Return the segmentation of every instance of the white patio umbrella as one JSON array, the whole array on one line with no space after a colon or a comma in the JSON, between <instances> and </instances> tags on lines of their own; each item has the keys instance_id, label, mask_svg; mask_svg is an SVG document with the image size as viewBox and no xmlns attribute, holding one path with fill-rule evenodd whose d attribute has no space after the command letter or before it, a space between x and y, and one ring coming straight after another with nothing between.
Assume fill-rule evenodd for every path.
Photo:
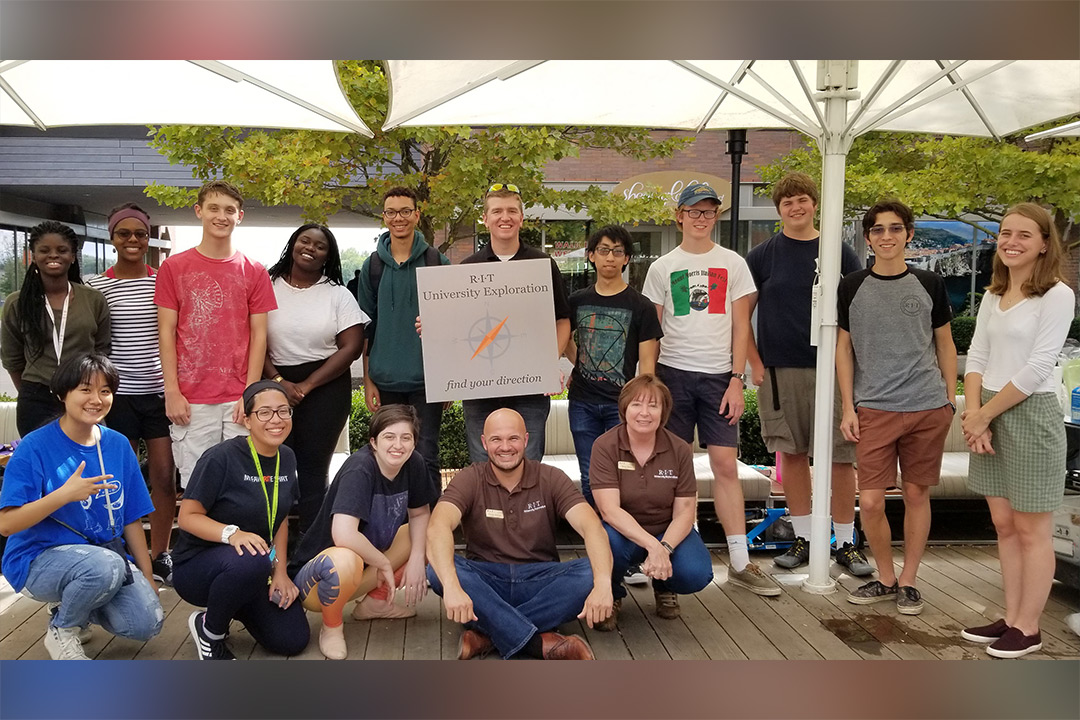
<instances>
[{"instance_id":1,"label":"white patio umbrella","mask_svg":"<svg viewBox=\"0 0 1080 720\"><path fill-rule=\"evenodd\" d=\"M915 61L389 61L391 100L386 129L400 125L451 125L556 124L615 125L693 129L794 128L816 139L823 155L819 284L815 291L820 319L813 338L818 346L810 571L805 590L822 593L836 589L829 575L832 406L835 386L836 290L840 275L840 249L846 155L855 137L874 130L886 130L1001 137L1028 127L1080 112L1080 61L919 60Z\"/></svg>"},{"instance_id":2,"label":"white patio umbrella","mask_svg":"<svg viewBox=\"0 0 1080 720\"><path fill-rule=\"evenodd\" d=\"M52 127L86 125L178 124L307 129L372 134L346 99L331 60L299 61L69 60L0 60L0 125L36 126L41 130Z\"/></svg>"}]
</instances>

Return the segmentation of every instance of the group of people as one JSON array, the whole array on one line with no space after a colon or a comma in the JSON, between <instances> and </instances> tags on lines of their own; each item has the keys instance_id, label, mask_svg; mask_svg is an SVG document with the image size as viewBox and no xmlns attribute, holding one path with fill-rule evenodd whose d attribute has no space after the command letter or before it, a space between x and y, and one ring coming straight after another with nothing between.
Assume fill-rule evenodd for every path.
<instances>
[{"instance_id":1,"label":"group of people","mask_svg":"<svg viewBox=\"0 0 1080 720\"><path fill-rule=\"evenodd\" d=\"M651 580L658 617L679 618L679 595L698 592L713 580L713 561L696 529L697 494L692 442L706 447L714 479L713 497L730 556L726 581L762 596L780 595L781 587L749 557L736 447L747 365L757 386L763 439L781 463L795 541L773 562L790 569L808 562L816 352L811 343L811 297L818 247L816 186L808 176L791 173L772 189L784 229L744 258L712 241L721 201L708 185L690 184L677 199L680 245L651 264L641 293L623 279L635 248L625 228L604 226L586 241L596 283L567 297L558 268L550 258L557 353L572 360L568 413L581 475L581 490L560 470L542 463L550 397L540 394L464 401L470 461L440 494L438 452L443 404L426 402L415 268L450 263L419 231L418 194L394 187L383 196L385 231L349 289L343 282L338 244L329 228L311 223L296 229L270 273L232 248L232 231L243 219L243 198L229 182L213 181L201 188L195 210L204 230L201 245L168 258L157 272L144 263L151 221L139 206L123 205L108 217L117 264L82 284L74 232L60 223L41 223L30 234L31 266L22 287L3 306L1 356L18 389L18 429L24 439L7 467L0 497L0 534L10 536L2 568L12 587L51 605L46 647L53 658L85 658L81 644L92 622L120 636L148 639L162 627L154 580L169 583L194 606L188 625L200 659L232 659L226 639L234 618L270 653L296 655L311 639L304 609L321 614L318 647L331 660L348 657L342 615L352 599L354 619L409 618L429 588L442 597L448 619L464 624L458 655L590 660L587 641L556 630L576 617L599 631L615 631L626 584ZM956 358L944 281L904 263L904 250L914 233L914 214L899 201L883 201L865 213L862 232L875 260L866 270L845 245L839 293L832 511L836 562L855 577L876 572L854 542L855 492L878 576L847 595L852 604L892 601L906 615L923 610L916 575L930 527L929 488L937 483L945 437L955 411ZM1064 491L1064 433L1049 374L1072 317L1073 293L1061 280L1062 245L1048 211L1027 202L1007 211L968 361L963 430L972 452L971 486L986 495L999 537L1007 616L962 634L998 657L1016 657L1041 648L1038 621L1054 575L1049 520ZM548 258L519 238L525 210L518 187L498 182L486 191L482 218L492 240L465 263ZM350 411L349 366L362 355L369 438L328 483L330 456ZM899 461L905 510L903 568L895 570L884 493L896 484ZM554 535L561 518L583 537L587 557L560 562ZM178 470L182 489L176 544L169 552ZM145 442L150 493L134 453ZM295 508L301 538L290 544L287 517ZM454 531L461 526L466 552L454 554ZM149 548L140 523L150 516Z\"/></svg>"}]
</instances>

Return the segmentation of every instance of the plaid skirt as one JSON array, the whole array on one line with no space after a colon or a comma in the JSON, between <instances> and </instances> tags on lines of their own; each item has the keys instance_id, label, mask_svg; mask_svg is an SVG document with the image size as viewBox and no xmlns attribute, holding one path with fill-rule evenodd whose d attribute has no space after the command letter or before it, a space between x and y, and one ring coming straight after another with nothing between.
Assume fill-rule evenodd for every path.
<instances>
[{"instance_id":1,"label":"plaid skirt","mask_svg":"<svg viewBox=\"0 0 1080 720\"><path fill-rule=\"evenodd\" d=\"M990 422L994 455L970 453L967 486L974 492L987 496L1007 498L1014 510L1024 512L1052 512L1062 505L1066 467L1066 443L1062 408L1054 393L1035 393ZM997 393L984 389L981 394L984 405Z\"/></svg>"}]
</instances>

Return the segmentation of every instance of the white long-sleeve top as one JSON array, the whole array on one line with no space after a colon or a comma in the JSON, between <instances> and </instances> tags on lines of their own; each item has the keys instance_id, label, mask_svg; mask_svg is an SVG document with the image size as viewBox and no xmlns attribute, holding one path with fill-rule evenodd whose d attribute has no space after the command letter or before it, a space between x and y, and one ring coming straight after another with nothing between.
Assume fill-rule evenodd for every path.
<instances>
[{"instance_id":1,"label":"white long-sleeve top","mask_svg":"<svg viewBox=\"0 0 1080 720\"><path fill-rule=\"evenodd\" d=\"M1010 382L1019 390L1028 395L1038 392L1056 392L1051 372L1066 338L1073 315L1075 299L1073 291L1065 283L1059 282L1040 297L1028 297L1006 311L1000 308L1001 295L986 293L980 305L975 332L967 356L966 373L981 373L982 387L997 392Z\"/></svg>"}]
</instances>

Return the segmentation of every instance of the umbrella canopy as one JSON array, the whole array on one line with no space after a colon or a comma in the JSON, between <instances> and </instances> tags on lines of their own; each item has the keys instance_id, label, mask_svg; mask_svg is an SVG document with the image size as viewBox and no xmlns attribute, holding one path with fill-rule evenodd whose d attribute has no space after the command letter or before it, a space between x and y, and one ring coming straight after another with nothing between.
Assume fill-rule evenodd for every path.
<instances>
[{"instance_id":1,"label":"umbrella canopy","mask_svg":"<svg viewBox=\"0 0 1080 720\"><path fill-rule=\"evenodd\" d=\"M0 124L30 126L41 128L81 125L185 124L307 129L372 134L356 114L342 91L332 61L258 61L108 60L95 61L29 60L0 60Z\"/></svg>"},{"instance_id":2,"label":"umbrella canopy","mask_svg":"<svg viewBox=\"0 0 1080 720\"><path fill-rule=\"evenodd\" d=\"M1000 137L1037 124L1080 113L1080 61L921 60L917 61L676 61L389 61L391 97L386 129L401 125L604 124L688 129L793 128L815 138L823 155L819 280L815 292L819 321L810 339L818 346L810 571L804 588L812 592L832 592L836 586L829 575L832 409L835 383L836 291L840 275L845 159L855 136L878 130Z\"/></svg>"}]
</instances>

